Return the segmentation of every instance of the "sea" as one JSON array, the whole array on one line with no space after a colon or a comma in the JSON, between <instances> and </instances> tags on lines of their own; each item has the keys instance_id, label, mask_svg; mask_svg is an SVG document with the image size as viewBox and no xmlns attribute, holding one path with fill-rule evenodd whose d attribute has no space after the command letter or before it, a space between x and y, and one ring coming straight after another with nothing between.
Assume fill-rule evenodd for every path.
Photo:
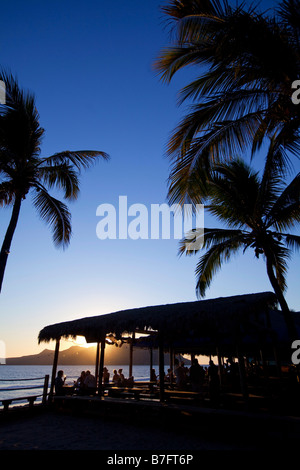
<instances>
[{"instance_id":1,"label":"sea","mask_svg":"<svg viewBox=\"0 0 300 470\"><path fill-rule=\"evenodd\" d=\"M50 390L50 386L52 370L52 365L8 365L2 364L0 366L0 410L3 406L1 400L10 399L35 395L42 395L43 391L45 376L49 374L49 386L48 391ZM66 378L66 384L72 385L79 376L83 370L90 370L94 375L95 371L95 364L91 365L70 365L58 366L58 369L62 369ZM147 365L133 365L133 375L135 380L140 381L146 381L150 379L150 367L148 363ZM122 368L125 377L129 377L129 366L128 365L117 365L107 366L110 373L110 378L112 378L114 369ZM27 400L14 402L9 406L19 406L28 403ZM156 373L158 376L158 366L154 366ZM169 366L165 366L166 373ZM41 401L41 396L37 401Z\"/></svg>"}]
</instances>

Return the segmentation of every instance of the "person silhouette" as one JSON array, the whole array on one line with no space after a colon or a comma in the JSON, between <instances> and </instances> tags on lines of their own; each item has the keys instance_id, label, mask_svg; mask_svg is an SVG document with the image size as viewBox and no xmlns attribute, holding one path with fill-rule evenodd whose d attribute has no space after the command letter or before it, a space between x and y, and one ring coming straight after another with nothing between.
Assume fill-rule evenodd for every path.
<instances>
[{"instance_id":1,"label":"person silhouette","mask_svg":"<svg viewBox=\"0 0 300 470\"><path fill-rule=\"evenodd\" d=\"M64 393L63 387L66 379L66 377L64 377L64 373L63 370L59 370L55 379L55 394L58 395L63 395Z\"/></svg>"}]
</instances>

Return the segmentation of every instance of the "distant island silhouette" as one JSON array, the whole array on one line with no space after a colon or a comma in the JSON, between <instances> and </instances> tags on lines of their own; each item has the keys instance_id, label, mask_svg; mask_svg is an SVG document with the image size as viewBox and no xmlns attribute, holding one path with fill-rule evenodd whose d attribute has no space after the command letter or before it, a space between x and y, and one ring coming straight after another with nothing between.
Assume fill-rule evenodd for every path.
<instances>
[{"instance_id":1,"label":"distant island silhouette","mask_svg":"<svg viewBox=\"0 0 300 470\"><path fill-rule=\"evenodd\" d=\"M85 365L94 364L96 361L96 348L94 347L86 348L78 346L73 346L68 349L60 351L58 364L63 365ZM24 356L7 358L5 363L8 365L52 365L54 356L54 350L44 349L43 351L37 354ZM105 349L105 365L124 365L129 364L129 346L125 344L121 347L107 345ZM146 349L134 348L133 353L133 365L145 365L150 364L150 351ZM153 350L153 365L158 365L159 363L157 350ZM165 354L165 364L169 364L169 354ZM189 364L189 360L184 358L184 363Z\"/></svg>"}]
</instances>

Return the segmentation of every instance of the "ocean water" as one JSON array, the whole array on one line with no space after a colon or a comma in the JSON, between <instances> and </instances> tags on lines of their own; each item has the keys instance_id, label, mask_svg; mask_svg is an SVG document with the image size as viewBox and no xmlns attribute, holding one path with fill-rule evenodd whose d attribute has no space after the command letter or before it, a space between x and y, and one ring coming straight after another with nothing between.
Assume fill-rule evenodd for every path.
<instances>
[{"instance_id":1,"label":"ocean water","mask_svg":"<svg viewBox=\"0 0 300 470\"><path fill-rule=\"evenodd\" d=\"M0 408L2 407L1 400L43 394L43 389L45 376L49 374L49 389L50 387L52 368L51 364L47 366L33 365L0 365ZM58 366L58 369L62 369L66 378L66 384L72 384L80 375L81 371L86 370L90 370L93 375L95 372L95 364L91 365L84 365ZM135 380L149 380L150 376L150 365L141 365L137 366L133 365L133 375ZM110 380L113 375L113 369L117 369L122 368L124 376L128 378L129 372L129 365L115 365L107 367L110 373ZM27 403L27 399L23 402L19 401L13 402L11 406L19 406L20 404ZM158 373L158 366L154 366L157 375ZM24 390L25 387L39 387ZM165 366L166 373L169 366Z\"/></svg>"}]
</instances>

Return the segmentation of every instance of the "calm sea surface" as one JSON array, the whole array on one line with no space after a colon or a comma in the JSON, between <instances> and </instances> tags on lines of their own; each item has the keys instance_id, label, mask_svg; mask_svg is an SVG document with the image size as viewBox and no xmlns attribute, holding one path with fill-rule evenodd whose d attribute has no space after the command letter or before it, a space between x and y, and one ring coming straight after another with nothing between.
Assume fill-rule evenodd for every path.
<instances>
[{"instance_id":1,"label":"calm sea surface","mask_svg":"<svg viewBox=\"0 0 300 470\"><path fill-rule=\"evenodd\" d=\"M37 394L42 394L45 375L49 375L49 388L50 384L52 371L52 366L26 365L19 366L7 365L0 365L0 401L4 399L23 397L29 396ZM95 369L95 365L75 365L69 366L59 366L58 368L63 370L66 377L66 384L73 384L73 381L79 377L82 370L90 370L94 375ZM144 365L134 366L133 364L133 375L136 380L149 380L150 374L150 365ZM117 369L122 368L124 376L128 378L129 372L129 365L115 365L113 366L107 366L110 373L110 378L112 378L113 373L113 369ZM39 387L26 390L19 390L24 387ZM10 406L19 405L23 402L17 401ZM158 375L158 366L154 366L154 367ZM24 379L35 379L33 380L24 381ZM167 373L168 366L164 366Z\"/></svg>"}]
</instances>

